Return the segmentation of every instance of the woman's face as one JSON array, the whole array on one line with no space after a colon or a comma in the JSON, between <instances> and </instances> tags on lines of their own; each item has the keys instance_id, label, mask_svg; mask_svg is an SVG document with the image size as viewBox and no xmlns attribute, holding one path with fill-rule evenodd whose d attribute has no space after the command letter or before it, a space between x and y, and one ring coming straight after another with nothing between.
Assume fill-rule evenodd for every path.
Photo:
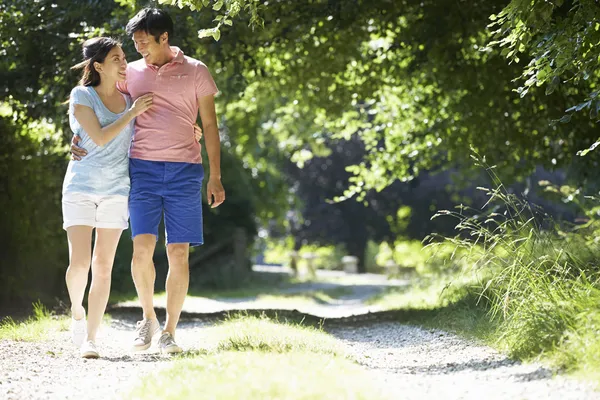
<instances>
[{"instance_id":1,"label":"woman's face","mask_svg":"<svg viewBox=\"0 0 600 400\"><path fill-rule=\"evenodd\" d=\"M126 77L126 71L127 63L125 55L121 47L115 45L107 55L103 63L99 63L101 67L97 68L102 78L106 78L117 82L121 82L125 81Z\"/></svg>"}]
</instances>

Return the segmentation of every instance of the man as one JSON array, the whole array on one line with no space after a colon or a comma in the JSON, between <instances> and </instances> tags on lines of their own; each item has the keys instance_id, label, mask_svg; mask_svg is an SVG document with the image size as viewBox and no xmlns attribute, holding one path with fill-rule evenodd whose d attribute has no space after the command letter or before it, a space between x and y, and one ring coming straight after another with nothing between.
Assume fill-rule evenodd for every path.
<instances>
[{"instance_id":1,"label":"man","mask_svg":"<svg viewBox=\"0 0 600 400\"><path fill-rule=\"evenodd\" d=\"M149 349L153 336L161 330L153 305L155 270L152 259L157 239L160 220L164 212L169 270L166 282L167 302L167 318L158 343L161 353L178 353L183 350L175 343L175 332L189 284L189 247L203 244L201 199L202 181L204 173L201 162L200 145L194 138L194 125L199 109L210 166L210 176L207 186L208 204L215 208L225 200L225 194L220 178L220 142L213 96L218 90L207 68L202 62L186 56L179 48L170 46L169 42L173 31L173 22L167 13L159 9L145 8L128 22L126 32L133 40L137 51L143 58L128 65L126 83L118 87L122 92L130 94L134 100L147 93L153 93L153 105L147 112L136 119L135 130L130 150L130 167L131 187L129 206L133 243L132 275L143 312L143 320L138 322L133 347L136 351ZM71 148L75 156L85 155L75 146Z\"/></svg>"}]
</instances>

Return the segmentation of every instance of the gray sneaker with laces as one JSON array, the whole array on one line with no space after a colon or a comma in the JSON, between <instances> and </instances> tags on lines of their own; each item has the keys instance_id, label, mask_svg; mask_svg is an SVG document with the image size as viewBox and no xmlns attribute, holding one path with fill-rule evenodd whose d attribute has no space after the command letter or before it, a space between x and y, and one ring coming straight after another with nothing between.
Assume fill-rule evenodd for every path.
<instances>
[{"instance_id":1,"label":"gray sneaker with laces","mask_svg":"<svg viewBox=\"0 0 600 400\"><path fill-rule=\"evenodd\" d=\"M182 349L176 343L172 335L168 332L163 332L158 342L159 348L162 354L170 354L181 353Z\"/></svg>"},{"instance_id":2,"label":"gray sneaker with laces","mask_svg":"<svg viewBox=\"0 0 600 400\"><path fill-rule=\"evenodd\" d=\"M135 351L140 351L147 350L151 345L153 336L161 329L159 323L157 319L145 319L137 322L136 329L136 336L134 340L133 349Z\"/></svg>"}]
</instances>

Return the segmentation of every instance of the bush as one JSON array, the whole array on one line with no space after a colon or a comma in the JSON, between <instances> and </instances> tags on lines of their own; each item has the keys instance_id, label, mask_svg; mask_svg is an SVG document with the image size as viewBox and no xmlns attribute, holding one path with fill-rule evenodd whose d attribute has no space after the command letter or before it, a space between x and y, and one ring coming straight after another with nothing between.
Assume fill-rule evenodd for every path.
<instances>
[{"instance_id":1,"label":"bush","mask_svg":"<svg viewBox=\"0 0 600 400\"><path fill-rule=\"evenodd\" d=\"M553 221L541 210L513 194L507 192L492 171L496 189L482 189L490 199L485 210L466 210L440 212L437 216L450 215L457 218L459 235L447 241L471 256L473 264L471 272L489 271L490 277L481 288L483 295L489 300L490 317L499 323L497 335L500 344L513 356L521 358L531 358L543 353L550 354L559 366L572 369L590 369L600 372L600 360L588 354L588 349L600 349L600 340L597 335L600 318L598 306L600 302L600 248L590 236L595 236L592 220L585 228L569 230Z\"/></svg>"},{"instance_id":2,"label":"bush","mask_svg":"<svg viewBox=\"0 0 600 400\"><path fill-rule=\"evenodd\" d=\"M29 304L40 297L46 303L65 292L64 275L68 262L68 252L66 235L62 228L61 198L62 184L66 163L65 150L61 145L60 135L49 136L48 132L54 131L54 126L41 122L18 125L11 115L11 111L5 108L0 115L0 179L2 186L0 193L0 237L2 260L0 267L0 304Z\"/></svg>"}]
</instances>

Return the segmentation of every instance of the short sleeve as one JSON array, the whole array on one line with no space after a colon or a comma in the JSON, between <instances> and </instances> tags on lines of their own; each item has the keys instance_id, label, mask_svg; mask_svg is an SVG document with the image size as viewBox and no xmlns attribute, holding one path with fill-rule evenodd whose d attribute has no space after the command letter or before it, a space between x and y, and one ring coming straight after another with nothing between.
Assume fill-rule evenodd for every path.
<instances>
[{"instance_id":1,"label":"short sleeve","mask_svg":"<svg viewBox=\"0 0 600 400\"><path fill-rule=\"evenodd\" d=\"M89 107L93 109L93 100L89 91L89 88L82 86L77 86L71 91L69 103L69 118L70 126L72 130L75 135L79 135L82 128L81 127L74 115L74 105L78 104Z\"/></svg>"},{"instance_id":2,"label":"short sleeve","mask_svg":"<svg viewBox=\"0 0 600 400\"><path fill-rule=\"evenodd\" d=\"M195 83L196 93L196 97L202 97L211 95L215 95L218 91L217 87L206 65L200 63L196 66Z\"/></svg>"},{"instance_id":3,"label":"short sleeve","mask_svg":"<svg viewBox=\"0 0 600 400\"><path fill-rule=\"evenodd\" d=\"M83 105L93 109L93 100L87 88L82 86L77 86L71 91L70 100L70 109L76 104Z\"/></svg>"}]
</instances>

